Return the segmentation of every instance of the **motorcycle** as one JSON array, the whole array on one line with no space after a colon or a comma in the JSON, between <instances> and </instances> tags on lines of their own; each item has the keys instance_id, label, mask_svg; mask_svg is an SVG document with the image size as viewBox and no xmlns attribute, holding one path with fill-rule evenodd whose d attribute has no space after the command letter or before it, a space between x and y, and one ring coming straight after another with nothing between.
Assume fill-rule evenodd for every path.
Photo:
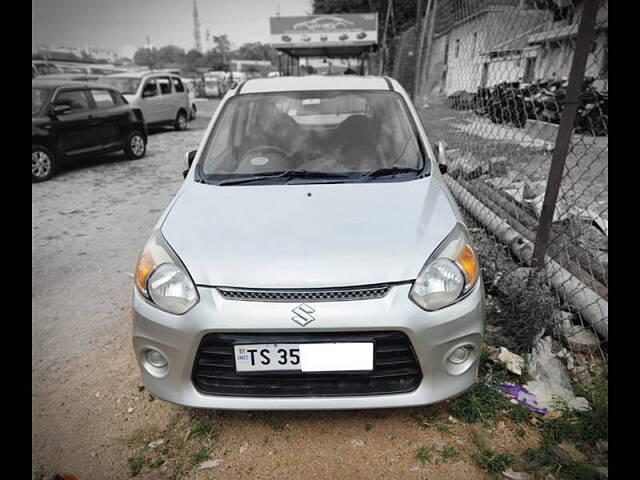
<instances>
[{"instance_id":1,"label":"motorcycle","mask_svg":"<svg viewBox=\"0 0 640 480\"><path fill-rule=\"evenodd\" d=\"M584 82L576 114L574 125L578 133L590 133L596 136L608 135L608 92L601 92L593 87L594 78L586 78Z\"/></svg>"},{"instance_id":2,"label":"motorcycle","mask_svg":"<svg viewBox=\"0 0 640 480\"><path fill-rule=\"evenodd\" d=\"M527 117L526 106L519 82L503 82L500 84L496 85L492 91L487 105L488 109L488 115L491 121L495 123L511 123L518 128L523 127L526 123Z\"/></svg>"}]
</instances>

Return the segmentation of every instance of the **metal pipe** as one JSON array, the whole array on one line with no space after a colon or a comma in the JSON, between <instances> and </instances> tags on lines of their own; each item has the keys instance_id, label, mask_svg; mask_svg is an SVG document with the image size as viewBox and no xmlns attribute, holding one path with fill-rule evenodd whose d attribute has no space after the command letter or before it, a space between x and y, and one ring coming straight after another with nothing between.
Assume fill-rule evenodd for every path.
<instances>
[{"instance_id":1,"label":"metal pipe","mask_svg":"<svg viewBox=\"0 0 640 480\"><path fill-rule=\"evenodd\" d=\"M603 338L608 339L608 303L554 260L546 256L539 268L544 268L547 277L556 290L568 304L572 306ZM459 203L490 232L511 249L516 256L525 264L530 261L533 244L517 232L504 220L499 217L450 176L445 175L444 179L451 192Z\"/></svg>"}]
</instances>

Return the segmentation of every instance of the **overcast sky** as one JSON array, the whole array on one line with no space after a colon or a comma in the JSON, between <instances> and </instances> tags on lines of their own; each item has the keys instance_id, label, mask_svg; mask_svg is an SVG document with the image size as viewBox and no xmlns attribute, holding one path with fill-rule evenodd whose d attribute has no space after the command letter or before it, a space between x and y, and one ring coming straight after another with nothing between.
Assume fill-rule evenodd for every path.
<instances>
[{"instance_id":1,"label":"overcast sky","mask_svg":"<svg viewBox=\"0 0 640 480\"><path fill-rule=\"evenodd\" d=\"M153 45L162 46L170 43L188 49L193 48L193 0L32 0L32 47L41 44L64 46L79 46L90 45L103 48L116 49L129 45L144 45L148 34ZM274 16L279 9L282 16L311 14L311 0L197 0L203 49L209 48L206 38L207 29L214 35L226 34L235 47L251 41L269 42L269 17Z\"/></svg>"}]
</instances>

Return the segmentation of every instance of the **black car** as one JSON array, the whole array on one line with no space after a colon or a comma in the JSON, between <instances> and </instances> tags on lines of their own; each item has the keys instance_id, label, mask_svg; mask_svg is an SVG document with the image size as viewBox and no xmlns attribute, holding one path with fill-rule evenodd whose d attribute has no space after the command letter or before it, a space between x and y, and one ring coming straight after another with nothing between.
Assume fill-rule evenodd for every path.
<instances>
[{"instance_id":1,"label":"black car","mask_svg":"<svg viewBox=\"0 0 640 480\"><path fill-rule=\"evenodd\" d=\"M121 94L114 88L96 83L58 80L32 80L32 183L48 180L55 174L57 168L62 162L95 154L123 150L128 159L138 159L144 157L146 151L147 137L146 126L141 109L130 106Z\"/></svg>"}]
</instances>

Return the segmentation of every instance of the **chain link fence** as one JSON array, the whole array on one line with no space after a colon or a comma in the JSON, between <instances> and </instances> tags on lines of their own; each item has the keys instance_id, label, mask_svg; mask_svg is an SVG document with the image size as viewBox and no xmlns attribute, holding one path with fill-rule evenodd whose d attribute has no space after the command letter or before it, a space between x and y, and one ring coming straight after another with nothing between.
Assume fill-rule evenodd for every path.
<instances>
[{"instance_id":1,"label":"chain link fence","mask_svg":"<svg viewBox=\"0 0 640 480\"><path fill-rule=\"evenodd\" d=\"M420 79L420 93L414 100L431 139L444 141L449 171L445 179L469 222L481 259L487 296L488 332L497 343L519 353L529 352L543 330L554 338L554 351L566 359L567 367L577 375L590 376L595 364L607 367L608 303L608 1L550 0L434 0L435 24L431 38L426 39L427 61ZM399 47L393 72L401 76L411 62ZM406 45L416 45L416 31L403 35ZM405 87L412 88L411 74L404 74Z\"/></svg>"}]
</instances>

